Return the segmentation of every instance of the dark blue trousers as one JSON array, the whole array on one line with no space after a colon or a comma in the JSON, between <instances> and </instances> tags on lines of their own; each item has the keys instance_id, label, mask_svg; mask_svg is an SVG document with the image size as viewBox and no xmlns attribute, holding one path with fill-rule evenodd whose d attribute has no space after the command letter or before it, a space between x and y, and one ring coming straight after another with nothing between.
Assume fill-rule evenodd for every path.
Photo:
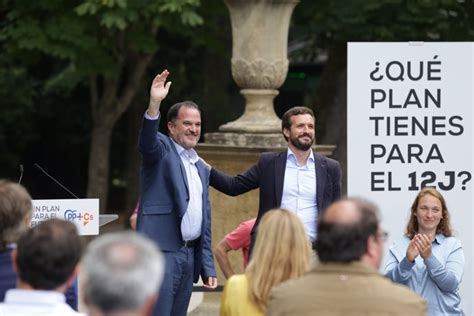
<instances>
[{"instance_id":1,"label":"dark blue trousers","mask_svg":"<svg viewBox=\"0 0 474 316\"><path fill-rule=\"evenodd\" d=\"M187 314L187 310L192 292L193 286L194 249L195 248L189 248L181 247L177 252L164 252L165 260L165 273L162 285L159 293L157 302L154 309L153 316L184 316Z\"/></svg>"}]
</instances>

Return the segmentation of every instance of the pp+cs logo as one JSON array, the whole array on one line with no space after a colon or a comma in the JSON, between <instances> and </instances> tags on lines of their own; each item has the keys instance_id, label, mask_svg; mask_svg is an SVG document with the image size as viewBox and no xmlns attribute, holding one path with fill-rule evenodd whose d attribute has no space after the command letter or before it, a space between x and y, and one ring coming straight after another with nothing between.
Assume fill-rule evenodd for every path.
<instances>
[{"instance_id":1,"label":"pp+cs logo","mask_svg":"<svg viewBox=\"0 0 474 316\"><path fill-rule=\"evenodd\" d=\"M82 213L76 210L73 210L69 209L65 211L64 216L65 220L70 221L78 221L82 222L84 226L88 224L89 222L93 220L93 215L87 212Z\"/></svg>"}]
</instances>

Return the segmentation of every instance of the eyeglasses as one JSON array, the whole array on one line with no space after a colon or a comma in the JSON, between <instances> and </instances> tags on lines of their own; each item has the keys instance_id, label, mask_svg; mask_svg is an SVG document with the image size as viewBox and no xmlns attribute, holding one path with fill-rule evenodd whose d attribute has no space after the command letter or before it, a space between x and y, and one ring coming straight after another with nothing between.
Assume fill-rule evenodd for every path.
<instances>
[{"instance_id":1,"label":"eyeglasses","mask_svg":"<svg viewBox=\"0 0 474 316\"><path fill-rule=\"evenodd\" d=\"M378 232L376 236L378 240L379 239L382 240L384 242L386 242L388 238L389 234L387 231L381 230L383 231Z\"/></svg>"}]
</instances>

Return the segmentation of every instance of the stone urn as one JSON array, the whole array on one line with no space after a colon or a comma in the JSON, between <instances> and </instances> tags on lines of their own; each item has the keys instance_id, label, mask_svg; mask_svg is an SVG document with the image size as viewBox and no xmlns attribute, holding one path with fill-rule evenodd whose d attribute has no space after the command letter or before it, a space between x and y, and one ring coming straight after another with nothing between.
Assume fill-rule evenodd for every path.
<instances>
[{"instance_id":1,"label":"stone urn","mask_svg":"<svg viewBox=\"0 0 474 316\"><path fill-rule=\"evenodd\" d=\"M273 100L278 94L278 90L284 82L288 71L287 49L289 25L292 12L299 0L224 0L230 12L232 28L233 44L231 64L232 75L246 101L245 110L242 116L236 120L225 124L219 127L219 132L244 133L281 133L281 121L274 112Z\"/></svg>"}]
</instances>

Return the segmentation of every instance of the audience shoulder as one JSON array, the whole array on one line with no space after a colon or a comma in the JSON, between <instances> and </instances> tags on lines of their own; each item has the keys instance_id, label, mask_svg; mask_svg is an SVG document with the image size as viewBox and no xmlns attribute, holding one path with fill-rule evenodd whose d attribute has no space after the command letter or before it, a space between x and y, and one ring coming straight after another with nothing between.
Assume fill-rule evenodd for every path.
<instances>
[{"instance_id":1,"label":"audience shoulder","mask_svg":"<svg viewBox=\"0 0 474 316\"><path fill-rule=\"evenodd\" d=\"M225 290L227 293L227 297L239 296L243 288L248 286L248 282L245 274L234 274L227 280L225 286Z\"/></svg>"},{"instance_id":2,"label":"audience shoulder","mask_svg":"<svg viewBox=\"0 0 474 316\"><path fill-rule=\"evenodd\" d=\"M406 315L425 315L426 311L426 302L422 297L415 293L404 285L398 284L393 282L387 278L380 276L385 284L380 284L384 286L379 291L379 296L377 299L385 302L388 304L389 302L393 305L395 309L401 309L406 310Z\"/></svg>"},{"instance_id":3,"label":"audience shoulder","mask_svg":"<svg viewBox=\"0 0 474 316\"><path fill-rule=\"evenodd\" d=\"M226 284L231 285L236 284L245 280L246 278L245 274L234 274L227 280Z\"/></svg>"},{"instance_id":4,"label":"audience shoulder","mask_svg":"<svg viewBox=\"0 0 474 316\"><path fill-rule=\"evenodd\" d=\"M294 279L290 279L279 284L274 287L271 291L270 297L271 301L273 299L277 300L279 299L283 299L287 297L289 293L296 293L300 288L302 284L310 283L306 274L300 278Z\"/></svg>"}]
</instances>

